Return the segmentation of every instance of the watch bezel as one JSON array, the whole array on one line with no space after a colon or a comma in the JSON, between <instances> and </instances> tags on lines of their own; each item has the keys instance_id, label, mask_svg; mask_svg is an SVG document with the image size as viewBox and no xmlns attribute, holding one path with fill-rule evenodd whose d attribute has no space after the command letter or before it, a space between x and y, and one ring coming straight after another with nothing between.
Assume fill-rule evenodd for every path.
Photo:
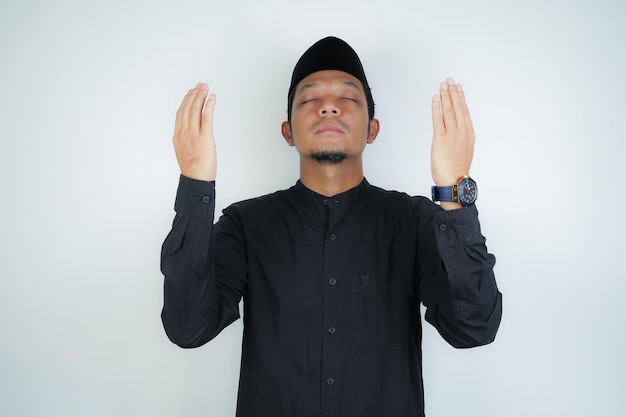
<instances>
[{"instance_id":1,"label":"watch bezel","mask_svg":"<svg viewBox=\"0 0 626 417\"><path fill-rule=\"evenodd\" d=\"M477 195L478 193L476 181L474 181L471 177L467 176L462 176L460 181L455 187L456 194L453 190L454 197L456 197L456 201L460 203L465 206L472 204L477 200ZM470 184L474 191L472 195L469 195L464 192L465 186L468 182Z\"/></svg>"}]
</instances>

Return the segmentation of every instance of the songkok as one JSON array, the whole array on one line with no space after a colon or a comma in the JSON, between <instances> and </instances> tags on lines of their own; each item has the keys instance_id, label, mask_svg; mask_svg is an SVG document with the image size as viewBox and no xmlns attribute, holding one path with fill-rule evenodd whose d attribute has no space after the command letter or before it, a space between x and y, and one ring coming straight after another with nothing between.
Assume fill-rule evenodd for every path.
<instances>
[{"instance_id":1,"label":"songkok","mask_svg":"<svg viewBox=\"0 0 626 417\"><path fill-rule=\"evenodd\" d=\"M351 46L339 38L330 36L320 40L311 46L299 59L294 69L291 80L288 96L288 118L291 119L291 114L294 95L296 86L302 79L315 72L325 70L337 70L345 72L355 77L361 81L366 95L369 119L372 119L374 115L374 103L362 64L357 54Z\"/></svg>"}]
</instances>

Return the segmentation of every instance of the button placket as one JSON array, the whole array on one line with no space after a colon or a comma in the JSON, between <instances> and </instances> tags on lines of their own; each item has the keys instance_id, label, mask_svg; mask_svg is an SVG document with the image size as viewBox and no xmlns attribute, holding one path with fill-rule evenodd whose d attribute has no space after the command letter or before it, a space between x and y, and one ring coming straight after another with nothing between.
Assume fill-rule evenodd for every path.
<instances>
[{"instance_id":1,"label":"button placket","mask_svg":"<svg viewBox=\"0 0 626 417\"><path fill-rule=\"evenodd\" d=\"M342 231L339 221L343 213L342 205L346 202L341 198L330 198L324 203L328 209L328 220L324 246L324 276L326 282L324 298L322 337L323 341L322 352L322 376L321 385L327 390L328 396L323 394L321 406L323 415L336 415L336 399L333 393L336 389L334 386L336 382L338 353L339 330L343 329L341 320L341 304L339 283L336 277L339 254L338 246L341 246L342 242L339 238Z\"/></svg>"}]
</instances>

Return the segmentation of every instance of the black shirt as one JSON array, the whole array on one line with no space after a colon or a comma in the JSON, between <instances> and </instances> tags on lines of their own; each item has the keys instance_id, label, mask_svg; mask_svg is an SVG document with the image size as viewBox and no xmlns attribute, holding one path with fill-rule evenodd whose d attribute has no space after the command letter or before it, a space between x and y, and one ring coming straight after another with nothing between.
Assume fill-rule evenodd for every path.
<instances>
[{"instance_id":1,"label":"black shirt","mask_svg":"<svg viewBox=\"0 0 626 417\"><path fill-rule=\"evenodd\" d=\"M311 191L299 182L289 189L231 205L213 226L215 184L181 177L175 206L176 214L171 232L163 243L161 268L165 276L163 323L170 340L183 347L202 346L239 317L239 301L244 300L244 329L237 417L297 417L424 416L421 358L421 335L420 302L426 306L426 318L452 346L466 348L492 342L501 318L501 298L493 274L494 257L487 252L474 205L446 212L427 199L374 187L366 182L342 194L328 198Z\"/></svg>"}]
</instances>

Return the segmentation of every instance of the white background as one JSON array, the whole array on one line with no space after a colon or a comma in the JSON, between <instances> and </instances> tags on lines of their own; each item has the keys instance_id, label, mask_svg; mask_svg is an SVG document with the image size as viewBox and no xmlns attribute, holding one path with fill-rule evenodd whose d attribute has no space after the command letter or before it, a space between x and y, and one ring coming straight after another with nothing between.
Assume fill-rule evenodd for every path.
<instances>
[{"instance_id":1,"label":"white background","mask_svg":"<svg viewBox=\"0 0 626 417\"><path fill-rule=\"evenodd\" d=\"M488 247L497 256L496 274L504 299L504 317L495 344L472 350L451 349L428 324L424 336L426 406L428 417L625 416L625 264L624 177L626 93L626 3L620 0L562 1L315 1L71 1L1 0L0 15L0 416L234 416L242 328L239 320L208 345L187 351L169 343L161 327L162 276L159 270L160 246L171 225L178 170L171 143L175 112L185 92L199 81L207 82L218 97L215 126L219 155L218 210L230 203L293 185L298 175L298 155L280 137L280 124L286 117L286 96L291 71L300 54L318 39L331 34L346 39L361 55L372 89L383 131L365 153L366 176L372 184L416 194L429 194L430 100L440 81L451 75L464 86L478 137L472 173L480 185L479 209Z\"/></svg>"}]
</instances>

